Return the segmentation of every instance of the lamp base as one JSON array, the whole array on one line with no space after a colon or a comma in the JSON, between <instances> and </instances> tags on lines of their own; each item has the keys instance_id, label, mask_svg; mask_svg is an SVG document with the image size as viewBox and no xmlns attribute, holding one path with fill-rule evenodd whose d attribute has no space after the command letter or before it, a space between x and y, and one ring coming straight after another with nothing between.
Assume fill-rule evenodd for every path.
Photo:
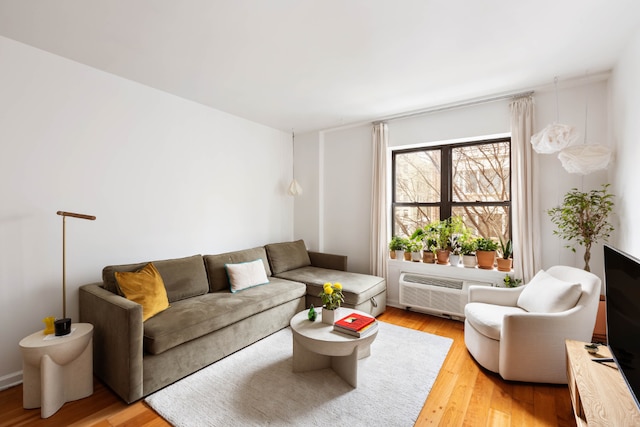
<instances>
[{"instance_id":1,"label":"lamp base","mask_svg":"<svg viewBox=\"0 0 640 427\"><path fill-rule=\"evenodd\" d=\"M68 335L71 331L71 319L69 318L61 318L63 319L58 319L54 321L55 329L55 336L61 336Z\"/></svg>"}]
</instances>

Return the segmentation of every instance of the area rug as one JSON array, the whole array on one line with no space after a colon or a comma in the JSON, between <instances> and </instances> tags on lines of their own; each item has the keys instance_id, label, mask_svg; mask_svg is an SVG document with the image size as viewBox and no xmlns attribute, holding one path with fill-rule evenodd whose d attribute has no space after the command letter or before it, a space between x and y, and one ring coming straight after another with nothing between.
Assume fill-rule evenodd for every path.
<instances>
[{"instance_id":1,"label":"area rug","mask_svg":"<svg viewBox=\"0 0 640 427\"><path fill-rule=\"evenodd\" d=\"M292 334L290 328L284 329L199 371L147 397L146 402L166 420L177 427L228 426L413 426L422 408L450 348L452 340L379 321L378 336L371 346L371 356L360 360L358 368L358 387L354 389L330 369L299 373L292 373Z\"/></svg>"}]
</instances>

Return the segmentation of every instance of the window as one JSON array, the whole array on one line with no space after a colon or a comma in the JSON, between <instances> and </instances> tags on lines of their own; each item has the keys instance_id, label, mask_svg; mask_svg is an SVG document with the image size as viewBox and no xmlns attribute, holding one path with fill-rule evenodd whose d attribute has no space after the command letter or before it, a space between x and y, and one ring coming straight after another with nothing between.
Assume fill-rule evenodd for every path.
<instances>
[{"instance_id":1,"label":"window","mask_svg":"<svg viewBox=\"0 0 640 427\"><path fill-rule=\"evenodd\" d=\"M393 235L409 236L419 227L423 227L432 221L445 219L451 216L460 216L471 232L478 236L505 240L510 238L510 207L511 203L510 176L510 148L511 138L504 138L463 143L441 145L393 151L392 158L393 202L392 200Z\"/></svg>"}]
</instances>

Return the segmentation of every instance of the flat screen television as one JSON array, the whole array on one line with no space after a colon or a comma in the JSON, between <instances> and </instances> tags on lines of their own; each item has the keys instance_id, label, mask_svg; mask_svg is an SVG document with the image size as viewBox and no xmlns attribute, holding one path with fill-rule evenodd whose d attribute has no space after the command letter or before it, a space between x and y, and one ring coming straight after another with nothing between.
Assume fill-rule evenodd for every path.
<instances>
[{"instance_id":1,"label":"flat screen television","mask_svg":"<svg viewBox=\"0 0 640 427\"><path fill-rule=\"evenodd\" d=\"M605 244L604 249L606 309L606 322L608 346L617 365L631 392L636 404L640 410L640 392L640 261L618 249Z\"/></svg>"}]
</instances>

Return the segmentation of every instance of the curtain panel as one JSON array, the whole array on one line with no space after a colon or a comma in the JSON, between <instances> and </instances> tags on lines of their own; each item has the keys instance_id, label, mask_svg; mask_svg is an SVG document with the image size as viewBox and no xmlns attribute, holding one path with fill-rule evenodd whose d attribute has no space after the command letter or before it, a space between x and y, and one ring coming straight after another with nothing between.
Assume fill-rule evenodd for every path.
<instances>
[{"instance_id":1,"label":"curtain panel","mask_svg":"<svg viewBox=\"0 0 640 427\"><path fill-rule=\"evenodd\" d=\"M370 251L370 259L371 273L377 276L386 277L388 250L388 234L387 171L388 135L388 127L387 123L382 122L373 124L372 134L373 154L372 193L371 202L371 224L370 234L371 238Z\"/></svg>"},{"instance_id":2,"label":"curtain panel","mask_svg":"<svg viewBox=\"0 0 640 427\"><path fill-rule=\"evenodd\" d=\"M531 94L513 99L510 104L512 145L511 152L512 200L512 233L514 253L513 265L515 276L522 279L525 284L532 278L541 267L540 243L539 202L538 190L536 181L537 173L537 162L530 142L534 127L534 102Z\"/></svg>"}]
</instances>

